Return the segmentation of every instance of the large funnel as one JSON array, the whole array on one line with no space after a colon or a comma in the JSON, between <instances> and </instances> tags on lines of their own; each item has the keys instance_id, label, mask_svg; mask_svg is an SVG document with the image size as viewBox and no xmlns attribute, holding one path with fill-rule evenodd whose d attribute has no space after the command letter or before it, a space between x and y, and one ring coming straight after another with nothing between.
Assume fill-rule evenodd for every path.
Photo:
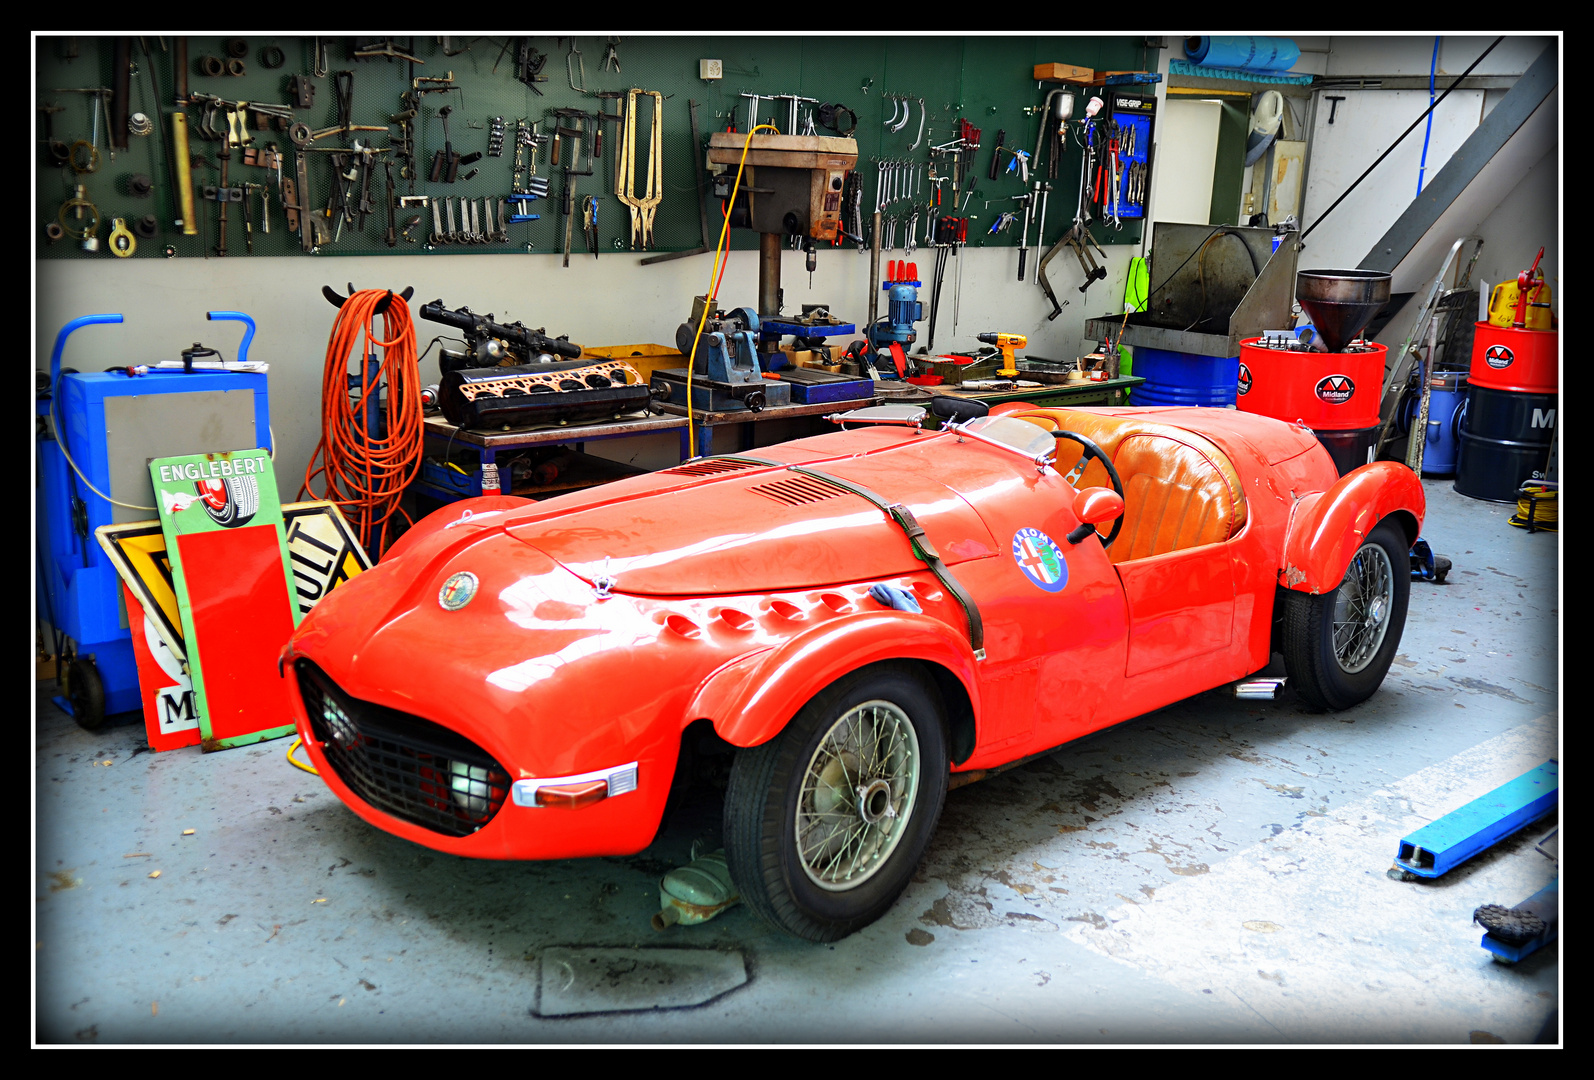
<instances>
[{"instance_id":1,"label":"large funnel","mask_svg":"<svg viewBox=\"0 0 1594 1080\"><path fill-rule=\"evenodd\" d=\"M1339 352L1360 333L1389 299L1391 292L1391 274L1384 272L1352 269L1348 270L1309 270L1297 272L1295 295L1330 352Z\"/></svg>"}]
</instances>

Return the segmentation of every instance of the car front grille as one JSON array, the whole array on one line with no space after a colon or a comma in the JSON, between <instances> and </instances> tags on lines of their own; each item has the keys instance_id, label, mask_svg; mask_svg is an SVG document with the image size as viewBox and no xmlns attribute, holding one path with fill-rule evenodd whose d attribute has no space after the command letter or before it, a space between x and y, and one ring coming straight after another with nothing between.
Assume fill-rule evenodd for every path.
<instances>
[{"instance_id":1,"label":"car front grille","mask_svg":"<svg viewBox=\"0 0 1594 1080\"><path fill-rule=\"evenodd\" d=\"M346 695L316 664L302 658L295 662L299 685L313 733L322 745L326 758L340 780L365 802L393 816L445 835L459 837L470 835L489 822L506 801L511 781L504 769L484 750L458 734L432 722Z\"/></svg>"}]
</instances>

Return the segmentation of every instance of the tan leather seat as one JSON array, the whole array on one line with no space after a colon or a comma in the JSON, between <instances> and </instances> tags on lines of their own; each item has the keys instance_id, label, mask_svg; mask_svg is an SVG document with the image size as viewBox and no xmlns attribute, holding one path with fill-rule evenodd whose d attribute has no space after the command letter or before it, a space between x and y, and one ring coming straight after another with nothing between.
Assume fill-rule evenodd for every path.
<instances>
[{"instance_id":1,"label":"tan leather seat","mask_svg":"<svg viewBox=\"0 0 1594 1080\"><path fill-rule=\"evenodd\" d=\"M1238 532L1247 519L1243 487L1233 465L1216 445L1201 435L1152 420L1061 409L1037 409L1012 414L1046 429L1072 431L1091 439L1111 458L1124 485L1125 513L1120 534L1108 552L1114 563L1227 540ZM1059 440L1057 470L1066 474L1083 454L1076 443ZM1100 465L1092 465L1080 480L1081 487L1109 483Z\"/></svg>"}]
</instances>

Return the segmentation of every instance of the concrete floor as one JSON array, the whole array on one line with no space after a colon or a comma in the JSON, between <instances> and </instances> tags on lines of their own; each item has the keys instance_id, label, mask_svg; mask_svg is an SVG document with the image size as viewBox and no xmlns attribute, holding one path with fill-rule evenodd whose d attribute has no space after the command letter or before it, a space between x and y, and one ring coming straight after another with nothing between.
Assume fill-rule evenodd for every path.
<instances>
[{"instance_id":1,"label":"concrete floor","mask_svg":"<svg viewBox=\"0 0 1594 1080\"><path fill-rule=\"evenodd\" d=\"M282 760L289 740L219 753L145 753L141 721L85 733L49 702L54 683L36 684L35 1040L40 1043L746 1043L1453 1044L1534 1041L1559 1007L1559 949L1553 945L1514 967L1492 962L1469 918L1476 905L1524 900L1557 873L1534 843L1554 825L1546 820L1434 883L1400 883L1386 876L1401 836L1559 753L1559 538L1508 527L1509 508L1471 501L1430 480L1427 539L1455 562L1451 584L1414 583L1402 650L1380 693L1346 714L1310 715L1292 697L1260 704L1208 692L952 795L916 882L883 920L832 947L803 944L770 931L741 906L700 927L651 930L659 877L701 841L717 845L718 807L710 797L685 806L646 852L633 857L515 865L442 856L364 825L314 778Z\"/></svg>"}]
</instances>

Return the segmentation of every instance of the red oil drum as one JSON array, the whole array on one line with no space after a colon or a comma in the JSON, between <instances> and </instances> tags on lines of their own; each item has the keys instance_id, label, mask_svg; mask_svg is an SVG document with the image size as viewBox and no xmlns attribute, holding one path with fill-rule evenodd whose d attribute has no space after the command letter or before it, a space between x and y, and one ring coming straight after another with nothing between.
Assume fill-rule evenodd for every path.
<instances>
[{"instance_id":1,"label":"red oil drum","mask_svg":"<svg viewBox=\"0 0 1594 1080\"><path fill-rule=\"evenodd\" d=\"M1326 353L1265 348L1254 338L1241 341L1239 383L1236 401L1239 410L1299 423L1316 431L1346 431L1378 426L1387 347L1369 343L1364 350Z\"/></svg>"},{"instance_id":2,"label":"red oil drum","mask_svg":"<svg viewBox=\"0 0 1594 1080\"><path fill-rule=\"evenodd\" d=\"M1469 382L1474 387L1532 394L1553 394L1558 392L1558 332L1551 330L1531 330L1496 326L1486 322L1476 322Z\"/></svg>"},{"instance_id":3,"label":"red oil drum","mask_svg":"<svg viewBox=\"0 0 1594 1080\"><path fill-rule=\"evenodd\" d=\"M1379 409L1387 348L1374 343L1359 344L1354 351L1331 353L1266 348L1256 338L1241 341L1237 409L1296 423L1311 429L1331 456L1341 476L1373 460L1380 426Z\"/></svg>"}]
</instances>

